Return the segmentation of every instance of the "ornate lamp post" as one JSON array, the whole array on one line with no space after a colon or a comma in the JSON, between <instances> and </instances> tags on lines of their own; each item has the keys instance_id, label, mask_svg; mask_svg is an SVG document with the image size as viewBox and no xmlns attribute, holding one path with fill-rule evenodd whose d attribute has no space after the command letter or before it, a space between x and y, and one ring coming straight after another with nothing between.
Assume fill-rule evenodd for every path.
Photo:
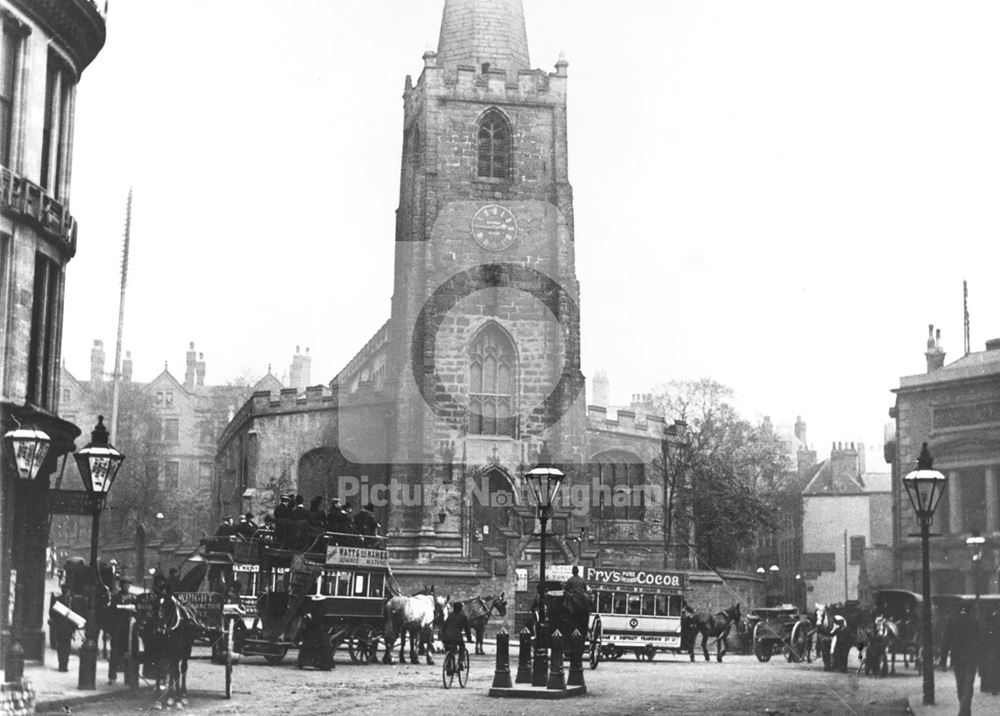
<instances>
[{"instance_id":1,"label":"ornate lamp post","mask_svg":"<svg viewBox=\"0 0 1000 716\"><path fill-rule=\"evenodd\" d=\"M9 453L17 479L29 481L35 480L48 453L51 442L49 435L42 431L30 426L21 426L4 434L3 442ZM5 680L10 683L19 680L23 677L24 652L17 635L6 631L10 629L13 633L13 625L6 623L7 615L0 616L0 620L4 625L3 641L7 649L5 656ZM16 491L12 485L0 485L1 489L10 497L6 498L12 502ZM9 514L13 515L16 506L11 504ZM13 604L8 606L8 613L13 613ZM14 588L12 583L10 592L13 596Z\"/></svg>"},{"instance_id":2,"label":"ornate lamp post","mask_svg":"<svg viewBox=\"0 0 1000 716\"><path fill-rule=\"evenodd\" d=\"M971 536L966 539L966 546L969 551L972 564L972 569L973 585L975 600L975 615L978 620L980 616L979 611L979 604L981 588L980 581L980 572L984 547L986 540L978 530L974 530Z\"/></svg>"},{"instance_id":3,"label":"ornate lamp post","mask_svg":"<svg viewBox=\"0 0 1000 716\"><path fill-rule=\"evenodd\" d=\"M933 634L932 630L929 545L930 529L935 511L947 485L947 477L934 469L927 443L923 443L917 463L917 469L907 474L903 479L903 483L916 515L921 529L920 533L922 550L922 576L923 620L922 651L926 654L933 654ZM934 671L934 658L923 658L922 662L923 674L923 702L926 706L935 704Z\"/></svg>"},{"instance_id":4,"label":"ornate lamp post","mask_svg":"<svg viewBox=\"0 0 1000 716\"><path fill-rule=\"evenodd\" d=\"M93 582L90 596L84 643L81 648L78 689L96 689L97 635L97 594L100 582L98 566L99 519L105 498L112 486L125 457L108 442L109 434L103 423L103 416L99 416L97 424L92 432L92 440L86 447L76 452L75 457L85 488L91 497L93 509L91 540L91 566L93 570Z\"/></svg>"},{"instance_id":5,"label":"ornate lamp post","mask_svg":"<svg viewBox=\"0 0 1000 716\"><path fill-rule=\"evenodd\" d=\"M541 530L540 536L541 542L540 570L538 586L539 622L536 626L536 638L534 646L534 657L532 673L532 686L543 686L547 685L547 655L544 636L547 625L547 612L544 601L546 590L546 529L551 511L552 502L564 478L564 473L550 464L550 456L544 445L539 455L539 463L524 475L531 487L537 506Z\"/></svg>"}]
</instances>

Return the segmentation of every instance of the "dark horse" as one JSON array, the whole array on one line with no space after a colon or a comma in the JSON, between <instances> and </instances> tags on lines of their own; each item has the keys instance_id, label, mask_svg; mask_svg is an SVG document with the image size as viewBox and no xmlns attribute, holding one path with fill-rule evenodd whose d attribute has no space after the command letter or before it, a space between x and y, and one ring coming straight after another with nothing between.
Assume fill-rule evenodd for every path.
<instances>
[{"instance_id":1,"label":"dark horse","mask_svg":"<svg viewBox=\"0 0 1000 716\"><path fill-rule=\"evenodd\" d=\"M532 605L527 625L537 639L540 635L544 640L558 629L566 644L573 630L579 631L582 637L586 640L589 627L590 604L588 596L585 594L553 590L537 596ZM538 628L543 622L548 624L548 634L541 634Z\"/></svg>"},{"instance_id":2,"label":"dark horse","mask_svg":"<svg viewBox=\"0 0 1000 716\"><path fill-rule=\"evenodd\" d=\"M477 656L485 654L483 644L486 624L495 610L499 617L505 617L507 610L505 597L502 592L499 596L479 596L464 602L464 609L466 613L470 628L466 630L466 641L471 642L470 630L476 630L476 645L475 652Z\"/></svg>"},{"instance_id":3,"label":"dark horse","mask_svg":"<svg viewBox=\"0 0 1000 716\"><path fill-rule=\"evenodd\" d=\"M695 634L701 634L701 644L705 661L710 661L707 643L709 637L715 638L717 654L716 658L717 662L722 662L726 649L726 639L733 626L739 623L741 617L740 604L738 603L726 609L712 614L701 612L692 612L686 621L687 637L684 641L688 645L691 662L695 661Z\"/></svg>"},{"instance_id":4,"label":"dark horse","mask_svg":"<svg viewBox=\"0 0 1000 716\"><path fill-rule=\"evenodd\" d=\"M163 706L183 708L187 703L186 673L194 641L204 629L192 611L170 594L152 594L143 596L148 608L142 610L145 616L141 628L147 661L154 668L157 698L155 708L159 711Z\"/></svg>"}]
</instances>

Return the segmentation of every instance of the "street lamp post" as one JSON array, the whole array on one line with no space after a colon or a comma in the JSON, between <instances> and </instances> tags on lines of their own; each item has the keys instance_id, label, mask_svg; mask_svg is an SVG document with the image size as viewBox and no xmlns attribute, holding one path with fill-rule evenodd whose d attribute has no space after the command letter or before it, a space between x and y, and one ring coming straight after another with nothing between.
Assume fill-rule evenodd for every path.
<instances>
[{"instance_id":1,"label":"street lamp post","mask_svg":"<svg viewBox=\"0 0 1000 716\"><path fill-rule=\"evenodd\" d=\"M977 620L980 618L979 609L980 594L981 590L980 581L980 573L983 551L986 540L978 530L974 530L971 536L966 539L966 546L969 551L972 564L972 573L975 604L975 613Z\"/></svg>"},{"instance_id":2,"label":"street lamp post","mask_svg":"<svg viewBox=\"0 0 1000 716\"><path fill-rule=\"evenodd\" d=\"M20 426L4 434L3 441L9 451L17 478L21 480L32 481L36 478L51 446L51 439L45 432L29 426ZM3 628L3 644L7 652L4 656L5 681L12 682L20 680L23 675L24 651L12 624L7 624L7 614L2 614L0 618ZM0 486L9 501L13 502L16 491L14 484ZM14 514L16 506L12 504L8 507L10 516ZM8 605L7 613L13 613L13 605ZM7 547L3 544L4 556L6 559ZM11 583L11 598L13 598L14 587ZM9 572L11 566L5 565Z\"/></svg>"},{"instance_id":3,"label":"street lamp post","mask_svg":"<svg viewBox=\"0 0 1000 716\"><path fill-rule=\"evenodd\" d=\"M524 475L530 485L536 501L540 526L541 555L538 588L539 622L536 626L536 633L532 674L532 686L546 686L548 681L547 636L547 611L544 599L546 591L546 528L551 512L552 502L564 478L564 473L550 464L550 457L544 445L540 452L538 464Z\"/></svg>"},{"instance_id":4,"label":"street lamp post","mask_svg":"<svg viewBox=\"0 0 1000 716\"><path fill-rule=\"evenodd\" d=\"M920 533L922 552L922 630L922 652L926 656L921 660L923 671L923 704L928 705L935 705L933 642L931 603L929 541L931 535L930 530L936 508L947 485L947 478L940 472L933 469L933 464L927 443L923 443L917 463L917 469L907 474L902 480L921 529Z\"/></svg>"},{"instance_id":5,"label":"street lamp post","mask_svg":"<svg viewBox=\"0 0 1000 716\"><path fill-rule=\"evenodd\" d=\"M88 690L96 689L97 635L97 602L100 579L98 566L99 518L104 502L125 457L108 442L108 432L103 423L103 416L99 416L89 444L74 455L85 487L92 500L91 565L93 572L84 642L80 650L80 662L78 688Z\"/></svg>"}]
</instances>

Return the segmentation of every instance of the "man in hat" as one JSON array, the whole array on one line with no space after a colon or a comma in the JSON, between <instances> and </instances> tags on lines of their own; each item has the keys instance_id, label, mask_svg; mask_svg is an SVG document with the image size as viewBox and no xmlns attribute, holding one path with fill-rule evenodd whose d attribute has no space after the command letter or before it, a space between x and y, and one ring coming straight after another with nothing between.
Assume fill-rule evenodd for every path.
<instances>
[{"instance_id":1,"label":"man in hat","mask_svg":"<svg viewBox=\"0 0 1000 716\"><path fill-rule=\"evenodd\" d=\"M332 498L327 517L327 527L328 531L338 534L337 540L338 544L345 544L348 538L341 536L354 532L353 527L348 517L341 507L339 498Z\"/></svg>"},{"instance_id":2,"label":"man in hat","mask_svg":"<svg viewBox=\"0 0 1000 716\"><path fill-rule=\"evenodd\" d=\"M292 507L290 503L293 496L289 494L282 494L278 505L274 508L274 513L277 543L279 547L285 547L289 534L289 528L292 523L291 516Z\"/></svg>"},{"instance_id":3,"label":"man in hat","mask_svg":"<svg viewBox=\"0 0 1000 716\"><path fill-rule=\"evenodd\" d=\"M134 604L134 599L130 591L132 580L128 576L124 575L119 578L119 591L113 595L110 603L111 615L111 629L110 633L111 647L109 662L108 683L112 684L116 683L118 671L124 668L123 660L128 649L130 614L129 609L119 608Z\"/></svg>"},{"instance_id":4,"label":"man in hat","mask_svg":"<svg viewBox=\"0 0 1000 716\"><path fill-rule=\"evenodd\" d=\"M974 682L981 655L981 635L979 626L970 606L966 604L962 606L959 613L949 626L945 634L942 650L945 654L950 652L959 700L959 716L972 716L971 704L974 693Z\"/></svg>"},{"instance_id":5,"label":"man in hat","mask_svg":"<svg viewBox=\"0 0 1000 716\"><path fill-rule=\"evenodd\" d=\"M377 522L374 513L375 505L369 501L363 508L354 518L354 525L357 532L366 537L365 543L369 543L373 540L366 539L377 535Z\"/></svg>"},{"instance_id":6,"label":"man in hat","mask_svg":"<svg viewBox=\"0 0 1000 716\"><path fill-rule=\"evenodd\" d=\"M58 671L67 673L72 640L76 627L70 619L55 608L56 602L71 610L71 597L69 584L62 584L60 596L52 595L49 614L49 621L55 642L58 660Z\"/></svg>"}]
</instances>

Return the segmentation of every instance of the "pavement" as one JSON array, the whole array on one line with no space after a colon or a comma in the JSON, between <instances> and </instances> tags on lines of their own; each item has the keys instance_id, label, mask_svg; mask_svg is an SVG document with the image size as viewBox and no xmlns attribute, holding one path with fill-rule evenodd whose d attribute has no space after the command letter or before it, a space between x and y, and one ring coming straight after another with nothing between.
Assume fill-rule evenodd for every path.
<instances>
[{"instance_id":1,"label":"pavement","mask_svg":"<svg viewBox=\"0 0 1000 716\"><path fill-rule=\"evenodd\" d=\"M958 713L959 708L957 692L953 673L949 671L935 671L935 705L924 705L922 691L908 696L908 704L910 712L915 716L953 716ZM996 696L985 694L979 691L978 676L972 703L972 714L1000 714L1000 695Z\"/></svg>"},{"instance_id":2,"label":"pavement","mask_svg":"<svg viewBox=\"0 0 1000 716\"><path fill-rule=\"evenodd\" d=\"M79 660L78 651L83 639L83 632L78 630L75 635L67 672L58 671L58 658L55 650L49 648L48 637L46 632L46 650L43 663L26 661L24 667L24 676L30 683L35 693L37 712L61 711L74 705L111 698L130 696L130 691L123 683L123 675L119 673L117 685L107 684L108 670L108 662L98 654L96 688L92 690L82 690L78 688L79 672ZM56 579L46 579L47 592L58 592ZM47 612L42 624L47 629Z\"/></svg>"}]
</instances>

